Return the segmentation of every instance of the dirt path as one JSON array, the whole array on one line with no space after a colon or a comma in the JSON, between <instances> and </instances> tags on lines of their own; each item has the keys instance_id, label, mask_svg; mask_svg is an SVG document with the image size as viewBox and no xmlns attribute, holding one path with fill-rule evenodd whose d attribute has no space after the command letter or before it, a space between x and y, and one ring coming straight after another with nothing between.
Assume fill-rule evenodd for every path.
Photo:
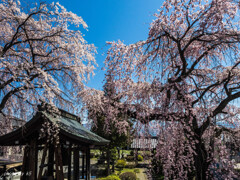
<instances>
[{"instance_id":1,"label":"dirt path","mask_svg":"<svg viewBox=\"0 0 240 180\"><path fill-rule=\"evenodd\" d=\"M145 168L138 168L140 172L136 174L138 176L136 177L140 179L138 180L147 180L147 176L145 172Z\"/></svg>"}]
</instances>

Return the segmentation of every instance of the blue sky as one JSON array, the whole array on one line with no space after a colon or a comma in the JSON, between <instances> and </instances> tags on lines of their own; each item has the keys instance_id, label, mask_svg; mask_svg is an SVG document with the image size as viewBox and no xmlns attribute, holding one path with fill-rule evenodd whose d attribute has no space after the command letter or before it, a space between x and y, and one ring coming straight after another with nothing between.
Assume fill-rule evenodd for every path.
<instances>
[{"instance_id":1,"label":"blue sky","mask_svg":"<svg viewBox=\"0 0 240 180\"><path fill-rule=\"evenodd\" d=\"M62 5L69 11L71 11L82 17L84 21L88 24L88 31L83 31L83 34L85 34L85 38L89 43L93 43L97 48L98 54L96 55L96 59L99 66L95 71L95 76L91 78L91 79L87 85L93 88L102 89L103 82L104 78L104 73L101 69L104 65L103 63L106 56L102 54L107 52L106 41L112 41L121 40L128 44L136 42L140 40L145 40L147 37L149 25L152 21L154 19L153 14L157 12L157 9L159 9L163 1L159 0L59 0L58 2Z\"/></svg>"}]
</instances>

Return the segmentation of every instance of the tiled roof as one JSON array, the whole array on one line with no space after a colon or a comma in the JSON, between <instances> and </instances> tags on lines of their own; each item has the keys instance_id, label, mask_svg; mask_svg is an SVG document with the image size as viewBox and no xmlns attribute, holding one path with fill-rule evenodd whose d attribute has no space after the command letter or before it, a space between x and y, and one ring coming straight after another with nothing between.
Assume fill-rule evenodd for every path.
<instances>
[{"instance_id":1,"label":"tiled roof","mask_svg":"<svg viewBox=\"0 0 240 180\"><path fill-rule=\"evenodd\" d=\"M42 111L43 115L53 123L58 125L59 128L64 131L68 133L78 137L84 140L95 143L109 143L109 141L103 138L92 132L84 127L74 118L73 119L70 115L72 114L67 114L69 116L64 115L54 115L45 111Z\"/></svg>"},{"instance_id":2,"label":"tiled roof","mask_svg":"<svg viewBox=\"0 0 240 180\"><path fill-rule=\"evenodd\" d=\"M47 121L51 122L58 125L59 129L59 136L63 137L77 144L100 145L107 145L110 141L107 140L90 131L86 128L82 126L80 122L80 118L77 116L60 109L57 111L52 111L46 108L42 108L36 113L34 117L21 127L7 134L0 136L0 145L6 146L13 145L23 145L27 144L32 137L37 135L42 127L42 124Z\"/></svg>"}]
</instances>

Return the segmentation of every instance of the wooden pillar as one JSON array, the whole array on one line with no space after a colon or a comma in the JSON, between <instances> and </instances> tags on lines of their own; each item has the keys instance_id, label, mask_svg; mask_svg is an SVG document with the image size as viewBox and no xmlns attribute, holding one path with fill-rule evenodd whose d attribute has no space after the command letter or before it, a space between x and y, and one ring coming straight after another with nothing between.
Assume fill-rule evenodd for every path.
<instances>
[{"instance_id":1,"label":"wooden pillar","mask_svg":"<svg viewBox=\"0 0 240 180\"><path fill-rule=\"evenodd\" d=\"M73 175L73 180L79 180L79 149L80 148L76 147L74 149L74 166L73 170L74 168Z\"/></svg>"},{"instance_id":2,"label":"wooden pillar","mask_svg":"<svg viewBox=\"0 0 240 180\"><path fill-rule=\"evenodd\" d=\"M36 168L37 170L37 161L36 157L37 149L37 140L38 139L34 138L30 141L30 145L28 153L28 158L25 160L28 161L25 167L25 178L26 180L28 179L33 180L31 179L36 179L37 175Z\"/></svg>"},{"instance_id":3,"label":"wooden pillar","mask_svg":"<svg viewBox=\"0 0 240 180\"><path fill-rule=\"evenodd\" d=\"M54 145L52 144L49 145L48 156L48 164L47 168L48 166L47 175L49 177L53 177L54 163Z\"/></svg>"},{"instance_id":4,"label":"wooden pillar","mask_svg":"<svg viewBox=\"0 0 240 180\"><path fill-rule=\"evenodd\" d=\"M20 180L26 180L27 178L26 174L27 175L29 160L29 147L27 144L24 149L23 166L22 164L22 167Z\"/></svg>"},{"instance_id":5,"label":"wooden pillar","mask_svg":"<svg viewBox=\"0 0 240 180\"><path fill-rule=\"evenodd\" d=\"M110 175L110 148L108 145L107 152L107 175Z\"/></svg>"},{"instance_id":6,"label":"wooden pillar","mask_svg":"<svg viewBox=\"0 0 240 180\"><path fill-rule=\"evenodd\" d=\"M41 163L39 167L38 178L38 180L41 180L42 176L42 174L43 170L46 157L47 153L48 145L46 144L45 143L42 156L41 161Z\"/></svg>"},{"instance_id":7,"label":"wooden pillar","mask_svg":"<svg viewBox=\"0 0 240 180\"><path fill-rule=\"evenodd\" d=\"M68 148L68 180L71 180L71 175L72 171L71 173L72 169L72 152L71 143Z\"/></svg>"},{"instance_id":8,"label":"wooden pillar","mask_svg":"<svg viewBox=\"0 0 240 180\"><path fill-rule=\"evenodd\" d=\"M35 168L34 179L36 180L37 179L38 171L38 151L39 153L38 148L37 142L36 144L35 157Z\"/></svg>"},{"instance_id":9,"label":"wooden pillar","mask_svg":"<svg viewBox=\"0 0 240 180\"><path fill-rule=\"evenodd\" d=\"M4 174L2 180L6 180L6 172L7 168L6 170L6 165L3 165L3 172Z\"/></svg>"},{"instance_id":10,"label":"wooden pillar","mask_svg":"<svg viewBox=\"0 0 240 180\"><path fill-rule=\"evenodd\" d=\"M86 180L90 180L91 179L91 175L90 162L90 149L91 148L87 147L86 152Z\"/></svg>"},{"instance_id":11,"label":"wooden pillar","mask_svg":"<svg viewBox=\"0 0 240 180\"><path fill-rule=\"evenodd\" d=\"M83 154L85 154L83 150L82 152L82 179L84 179L85 171L85 155Z\"/></svg>"},{"instance_id":12,"label":"wooden pillar","mask_svg":"<svg viewBox=\"0 0 240 180\"><path fill-rule=\"evenodd\" d=\"M55 144L54 152L55 154L55 160L56 164L55 162L56 172L56 180L64 180L63 167L62 158L61 149L61 145L57 144Z\"/></svg>"}]
</instances>

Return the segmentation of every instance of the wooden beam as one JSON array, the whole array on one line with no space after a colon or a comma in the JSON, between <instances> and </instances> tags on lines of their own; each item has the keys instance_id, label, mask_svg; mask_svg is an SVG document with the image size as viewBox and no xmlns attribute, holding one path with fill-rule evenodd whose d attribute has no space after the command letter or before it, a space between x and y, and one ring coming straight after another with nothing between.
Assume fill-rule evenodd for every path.
<instances>
[{"instance_id":1,"label":"wooden beam","mask_svg":"<svg viewBox=\"0 0 240 180\"><path fill-rule=\"evenodd\" d=\"M74 168L73 175L73 180L79 180L79 149L80 148L76 147L74 149L74 166L73 170Z\"/></svg>"}]
</instances>

